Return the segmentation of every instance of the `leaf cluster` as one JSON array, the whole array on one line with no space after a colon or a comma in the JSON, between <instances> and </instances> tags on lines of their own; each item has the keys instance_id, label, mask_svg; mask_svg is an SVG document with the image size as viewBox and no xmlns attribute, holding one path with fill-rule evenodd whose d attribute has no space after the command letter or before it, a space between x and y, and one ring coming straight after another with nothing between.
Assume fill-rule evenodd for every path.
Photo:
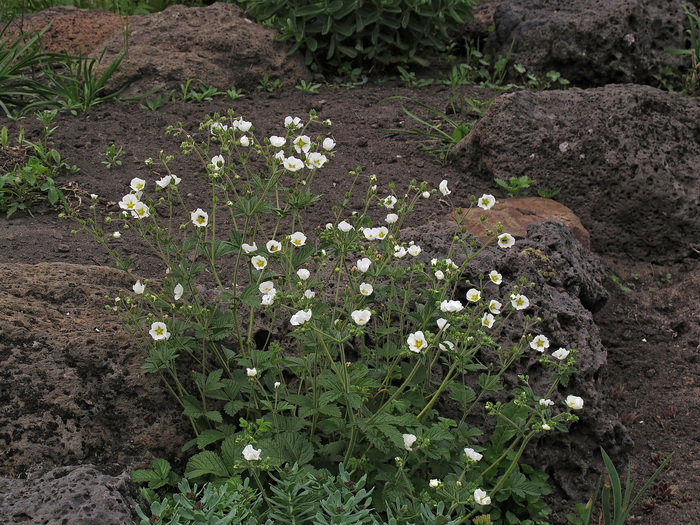
<instances>
[{"instance_id":1,"label":"leaf cluster","mask_svg":"<svg viewBox=\"0 0 700 525\"><path fill-rule=\"evenodd\" d=\"M349 75L355 68L365 72L392 64L405 65L410 63L428 65L427 54L442 50L451 30L459 30L465 21L471 18L472 0L253 0L239 0L239 4L247 10L256 20L278 29L282 40L290 40L293 44L291 51L301 51L307 65L313 66L320 72L331 71Z\"/></svg>"}]
</instances>

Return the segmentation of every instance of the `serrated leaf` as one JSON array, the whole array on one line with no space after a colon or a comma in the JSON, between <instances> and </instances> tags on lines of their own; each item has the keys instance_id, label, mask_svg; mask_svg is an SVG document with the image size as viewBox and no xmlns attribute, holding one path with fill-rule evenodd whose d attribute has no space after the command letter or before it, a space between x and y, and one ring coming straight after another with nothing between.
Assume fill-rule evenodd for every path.
<instances>
[{"instance_id":1,"label":"serrated leaf","mask_svg":"<svg viewBox=\"0 0 700 525\"><path fill-rule=\"evenodd\" d=\"M220 478L228 477L230 475L226 466L219 455L211 451L203 451L193 456L188 462L185 475L189 478L194 478L209 475L213 475Z\"/></svg>"},{"instance_id":2,"label":"serrated leaf","mask_svg":"<svg viewBox=\"0 0 700 525\"><path fill-rule=\"evenodd\" d=\"M221 431L214 429L204 429L197 438L197 445L200 450L204 449L209 445L218 441L224 439L225 435Z\"/></svg>"}]
</instances>

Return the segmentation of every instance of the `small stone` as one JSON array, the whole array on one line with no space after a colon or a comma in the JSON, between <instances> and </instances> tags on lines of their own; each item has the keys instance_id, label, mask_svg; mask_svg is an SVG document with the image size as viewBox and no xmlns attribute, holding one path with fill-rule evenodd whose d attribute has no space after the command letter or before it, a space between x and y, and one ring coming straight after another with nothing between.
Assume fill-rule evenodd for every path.
<instances>
[{"instance_id":1,"label":"small stone","mask_svg":"<svg viewBox=\"0 0 700 525\"><path fill-rule=\"evenodd\" d=\"M65 253L70 251L70 246L69 246L66 244L60 244L58 245L57 246L57 250L60 252Z\"/></svg>"}]
</instances>

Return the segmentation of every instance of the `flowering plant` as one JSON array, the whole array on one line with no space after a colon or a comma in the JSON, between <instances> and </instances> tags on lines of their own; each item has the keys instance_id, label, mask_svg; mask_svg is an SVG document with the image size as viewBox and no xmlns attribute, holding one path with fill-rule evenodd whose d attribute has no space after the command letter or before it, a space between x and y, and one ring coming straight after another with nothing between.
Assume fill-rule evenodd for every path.
<instances>
[{"instance_id":1,"label":"flowering plant","mask_svg":"<svg viewBox=\"0 0 700 525\"><path fill-rule=\"evenodd\" d=\"M557 388L574 372L576 350L560 348L550 360L546 335L529 334L536 321L525 314L529 304L524 283L507 283L496 270L465 283L469 263L490 243L504 250L513 249L514 237L498 230L481 249L457 230L446 253L428 253L402 230L417 202L438 192L447 200L453 193L444 180L437 189L412 180L405 195L379 192L377 178L354 169L350 191L331 209L326 226L306 231L307 213L320 198L311 191L315 175L335 156L335 141L327 136L309 137L323 124L313 112L306 123L288 116L282 136L256 137L253 125L233 113L207 118L195 135L176 124L168 132L183 139L182 152L199 157L211 190L211 207L191 209L180 189L187 181L171 172L171 155L146 162L163 176L154 185L137 178L120 201L121 215L104 219L140 236L163 264L163 282L137 280L132 293L119 302L149 348L143 372L157 374L180 403L196 434L186 447L193 450L184 474L187 478L225 480L250 474L265 495L263 479L274 480L274 472L290 464L314 473L343 464L353 478L365 477L374 489L374 504L387 512L397 503L410 519L427 504L458 524L487 510L494 524L546 516L544 505L528 507L528 497L546 492L546 476L518 463L527 445L535 436L556 429L564 431L584 402L578 396L556 399ZM502 375L525 355L541 354L542 363L553 370L551 385L537 392L525 375L510 400L500 395ZM122 262L126 260L112 248L93 204L94 217L82 223ZM523 323L522 338L501 341L504 323ZM350 210L350 198L364 180L367 186L362 209ZM489 439L480 427L484 411L497 419ZM471 200L486 213L495 202L491 195ZM505 289L510 301L498 302L498 289Z\"/></svg>"}]
</instances>

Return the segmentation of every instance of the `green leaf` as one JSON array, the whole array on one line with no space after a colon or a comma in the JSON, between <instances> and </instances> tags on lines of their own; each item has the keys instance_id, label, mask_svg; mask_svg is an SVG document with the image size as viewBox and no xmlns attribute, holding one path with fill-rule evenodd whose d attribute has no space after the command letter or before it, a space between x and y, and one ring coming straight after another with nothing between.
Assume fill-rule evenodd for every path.
<instances>
[{"instance_id":1,"label":"green leaf","mask_svg":"<svg viewBox=\"0 0 700 525\"><path fill-rule=\"evenodd\" d=\"M197 445L200 450L204 449L209 445L217 442L224 439L225 436L223 432L215 429L204 429L197 438Z\"/></svg>"},{"instance_id":2,"label":"green leaf","mask_svg":"<svg viewBox=\"0 0 700 525\"><path fill-rule=\"evenodd\" d=\"M219 455L211 451L203 451L193 456L189 461L186 468L185 476L189 478L194 478L212 474L213 475L220 478L225 478L230 476L229 471Z\"/></svg>"}]
</instances>

